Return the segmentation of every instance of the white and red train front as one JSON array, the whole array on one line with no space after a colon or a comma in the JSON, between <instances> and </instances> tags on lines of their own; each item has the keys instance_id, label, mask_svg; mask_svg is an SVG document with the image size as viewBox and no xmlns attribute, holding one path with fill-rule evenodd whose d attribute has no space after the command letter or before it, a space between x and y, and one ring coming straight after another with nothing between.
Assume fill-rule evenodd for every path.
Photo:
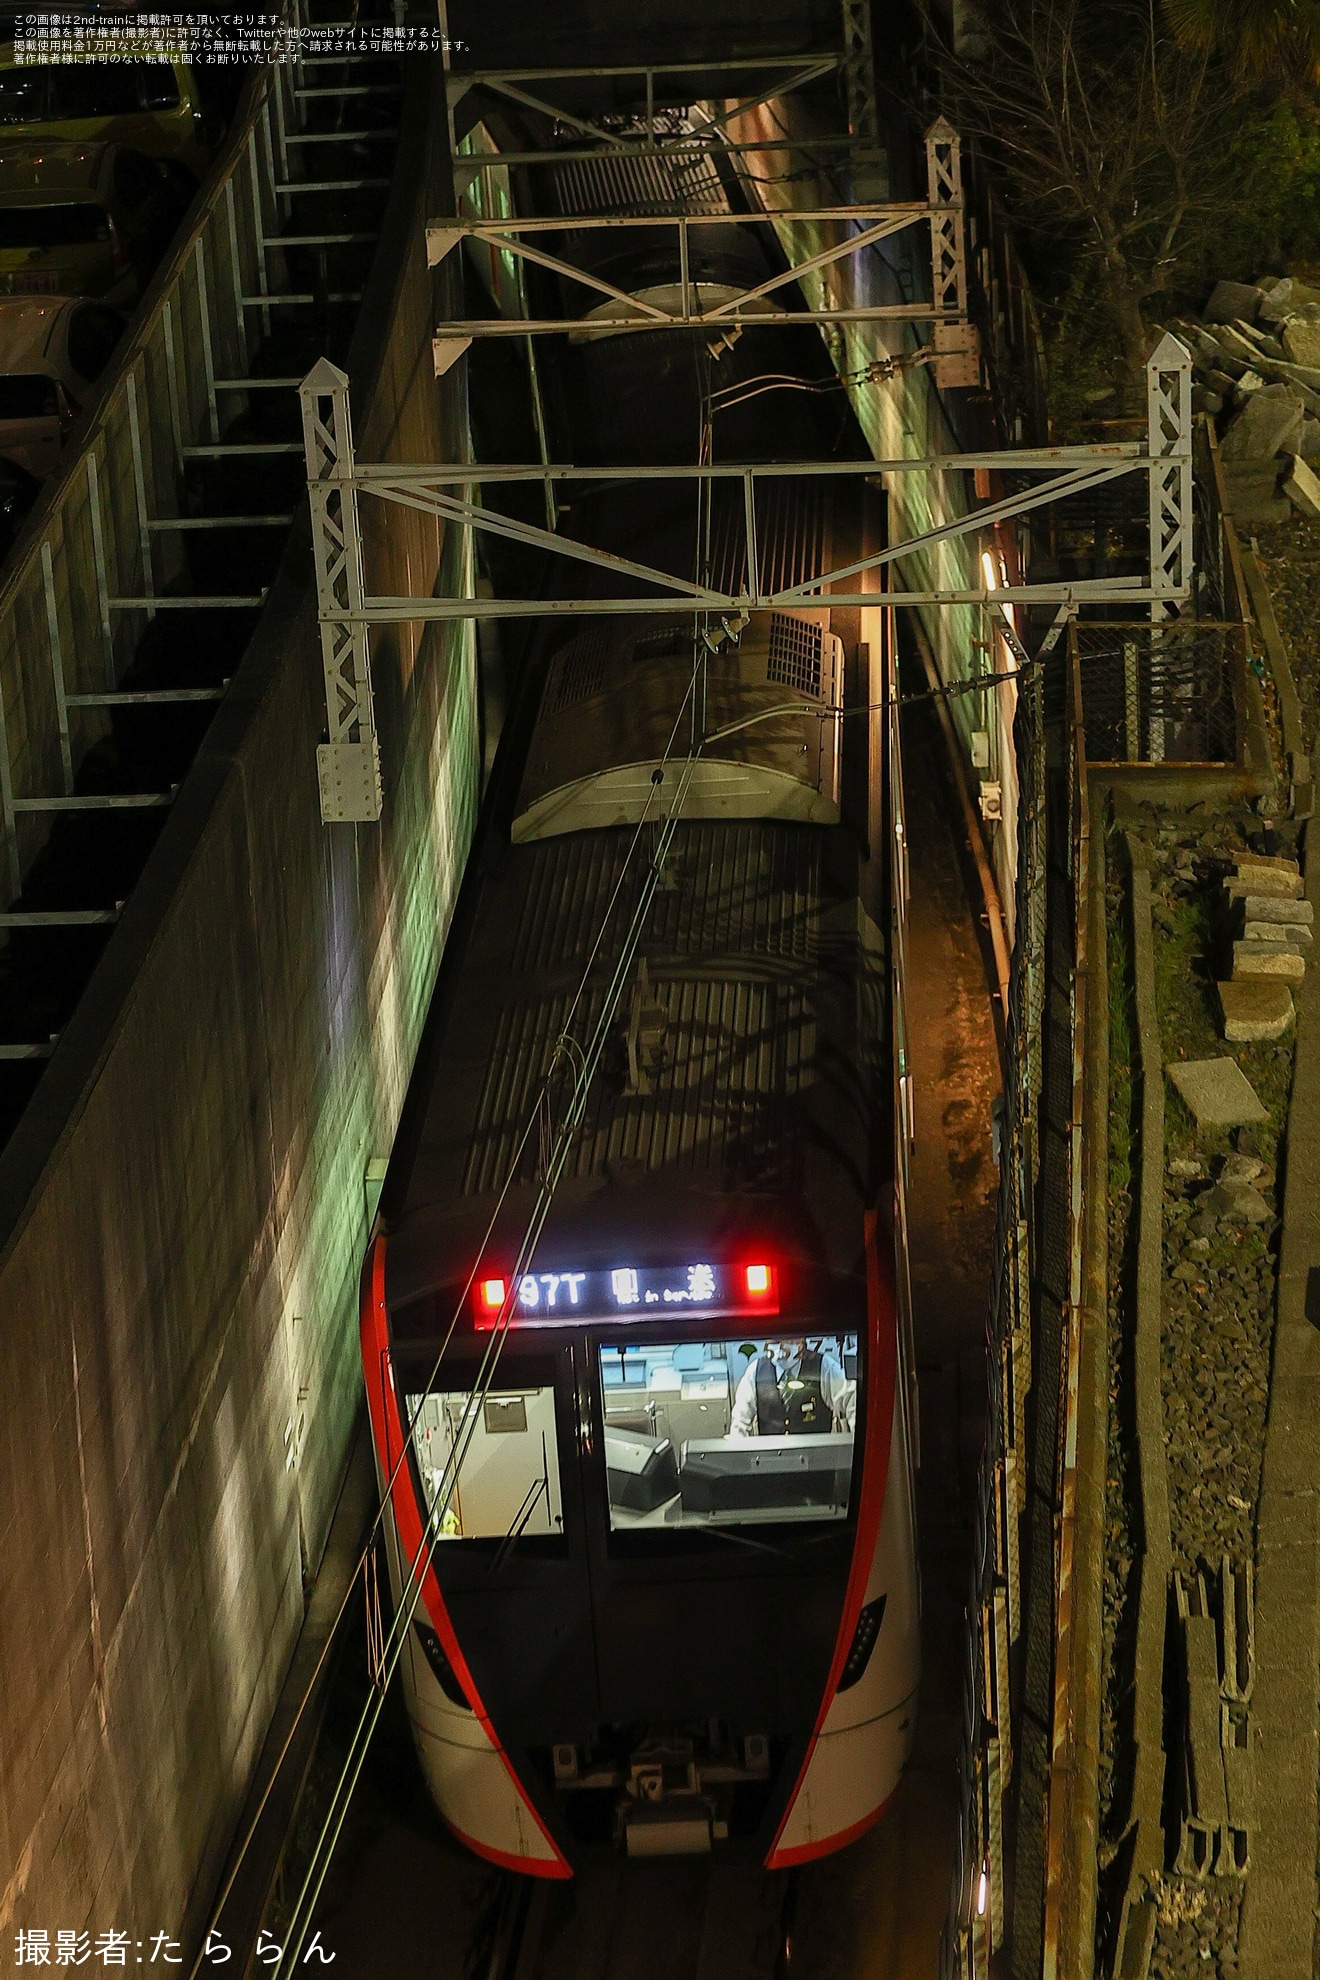
<instances>
[{"instance_id":1,"label":"white and red train front","mask_svg":"<svg viewBox=\"0 0 1320 1980\"><path fill-rule=\"evenodd\" d=\"M362 1348L396 1606L416 1569L421 1586L402 1661L407 1702L428 1786L451 1829L480 1856L531 1875L566 1877L594 1849L651 1855L730 1849L786 1869L848 1844L879 1817L895 1790L912 1741L919 1663L910 1448L890 1269L869 1218L863 1271L824 1300L789 1231L720 1244L707 1232L695 1256L584 1240L513 1287L496 1264L481 1263L436 1369L452 1291L390 1305L387 1238L377 1237L363 1275ZM500 1332L493 1375L486 1355Z\"/></svg>"}]
</instances>

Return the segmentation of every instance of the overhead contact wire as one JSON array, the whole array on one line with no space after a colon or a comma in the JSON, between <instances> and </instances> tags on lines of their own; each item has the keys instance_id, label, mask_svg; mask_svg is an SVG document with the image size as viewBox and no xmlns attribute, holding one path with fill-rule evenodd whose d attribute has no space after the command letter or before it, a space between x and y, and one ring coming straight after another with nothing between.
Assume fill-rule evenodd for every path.
<instances>
[{"instance_id":1,"label":"overhead contact wire","mask_svg":"<svg viewBox=\"0 0 1320 1980\"><path fill-rule=\"evenodd\" d=\"M409 1572L409 1584L387 1635L373 1691L364 1708L297 1899L275 1980L284 1980L298 1960L386 1694L433 1563L439 1533L509 1331L519 1283L532 1260L577 1131L585 1115L588 1097L678 822L702 744L695 737L683 762L670 808L588 1046L581 1049L582 1062L556 1135L550 1168L544 1173L507 1287L505 1297L460 1424L460 1437L450 1449ZM654 798L649 794L571 1009L576 1009ZM537 1097L487 1229L487 1241L515 1177L544 1096ZM480 1265L478 1253L422 1396L432 1388ZM670 760L685 711L694 698L703 655L697 654L685 697L677 714L660 765L660 776ZM391 1487L407 1455L418 1418L413 1412L389 1482ZM390 1499L387 1490L372 1530L372 1539Z\"/></svg>"}]
</instances>

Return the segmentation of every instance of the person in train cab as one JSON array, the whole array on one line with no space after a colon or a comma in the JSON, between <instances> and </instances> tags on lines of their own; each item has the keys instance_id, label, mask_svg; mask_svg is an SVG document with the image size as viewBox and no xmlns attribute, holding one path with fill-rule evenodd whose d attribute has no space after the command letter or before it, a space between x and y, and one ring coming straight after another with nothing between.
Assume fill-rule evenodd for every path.
<instances>
[{"instance_id":1,"label":"person in train cab","mask_svg":"<svg viewBox=\"0 0 1320 1980\"><path fill-rule=\"evenodd\" d=\"M729 1434L734 1437L781 1436L787 1433L787 1414L780 1384L778 1353L782 1351L782 1344L768 1343L752 1357L738 1384L731 1418Z\"/></svg>"},{"instance_id":2,"label":"person in train cab","mask_svg":"<svg viewBox=\"0 0 1320 1980\"><path fill-rule=\"evenodd\" d=\"M823 1434L838 1430L852 1434L855 1420L855 1383L848 1378L836 1354L817 1345L800 1340L767 1344L751 1361L739 1382L732 1411L729 1435L736 1437Z\"/></svg>"},{"instance_id":3,"label":"person in train cab","mask_svg":"<svg viewBox=\"0 0 1320 1980\"><path fill-rule=\"evenodd\" d=\"M825 1434L836 1431L852 1432L855 1412L855 1384L848 1379L838 1358L820 1343L796 1342L781 1372L780 1386L790 1435Z\"/></svg>"}]
</instances>

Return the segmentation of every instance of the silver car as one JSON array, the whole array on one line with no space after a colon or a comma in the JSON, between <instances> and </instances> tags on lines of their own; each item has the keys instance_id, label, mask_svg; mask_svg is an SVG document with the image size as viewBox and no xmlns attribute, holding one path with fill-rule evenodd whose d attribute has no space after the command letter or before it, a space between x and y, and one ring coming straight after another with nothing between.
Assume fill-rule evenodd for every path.
<instances>
[{"instance_id":1,"label":"silver car","mask_svg":"<svg viewBox=\"0 0 1320 1980\"><path fill-rule=\"evenodd\" d=\"M0 298L0 455L42 479L57 467L65 436L95 388L96 382L124 333L125 322L120 313L102 302L89 299L54 296Z\"/></svg>"}]
</instances>

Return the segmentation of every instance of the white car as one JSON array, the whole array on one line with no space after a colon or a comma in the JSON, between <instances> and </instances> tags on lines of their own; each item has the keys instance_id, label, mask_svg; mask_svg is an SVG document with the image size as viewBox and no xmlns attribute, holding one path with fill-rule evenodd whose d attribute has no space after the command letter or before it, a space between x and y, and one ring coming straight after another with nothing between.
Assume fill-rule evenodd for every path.
<instances>
[{"instance_id":1,"label":"white car","mask_svg":"<svg viewBox=\"0 0 1320 1980\"><path fill-rule=\"evenodd\" d=\"M125 321L120 312L97 300L54 296L0 298L0 455L42 479L58 466L63 441L124 333Z\"/></svg>"}]
</instances>

